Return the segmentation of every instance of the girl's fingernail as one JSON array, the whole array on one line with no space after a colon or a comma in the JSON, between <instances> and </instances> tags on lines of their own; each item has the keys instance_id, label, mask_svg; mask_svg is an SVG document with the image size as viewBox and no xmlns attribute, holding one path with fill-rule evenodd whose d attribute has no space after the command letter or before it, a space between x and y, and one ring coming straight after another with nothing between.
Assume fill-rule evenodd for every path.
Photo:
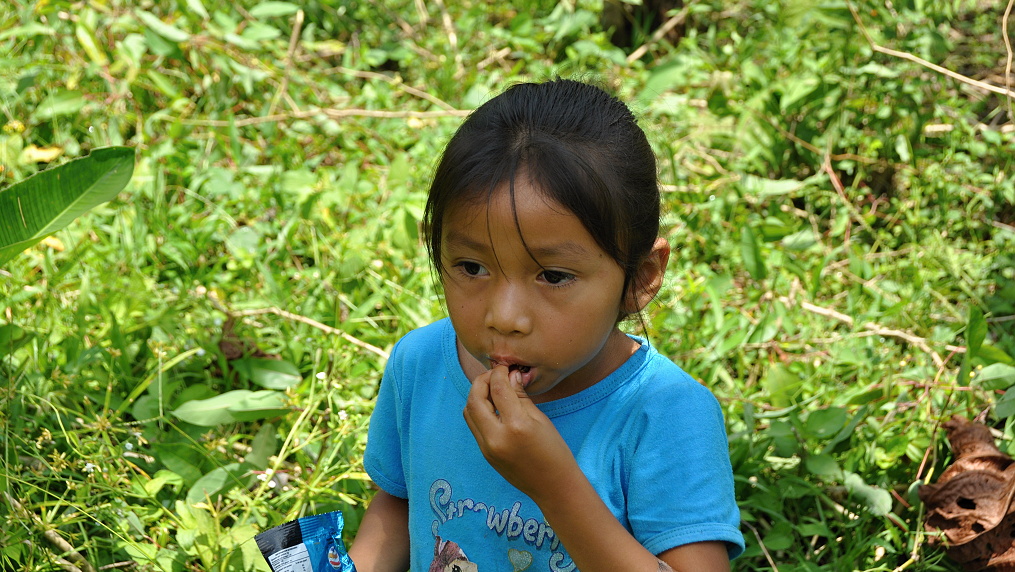
<instances>
[{"instance_id":1,"label":"girl's fingernail","mask_svg":"<svg viewBox=\"0 0 1015 572\"><path fill-rule=\"evenodd\" d=\"M518 386L516 387L521 387L522 383L522 376L520 372L516 371L511 371L509 377L509 378L513 385Z\"/></svg>"}]
</instances>

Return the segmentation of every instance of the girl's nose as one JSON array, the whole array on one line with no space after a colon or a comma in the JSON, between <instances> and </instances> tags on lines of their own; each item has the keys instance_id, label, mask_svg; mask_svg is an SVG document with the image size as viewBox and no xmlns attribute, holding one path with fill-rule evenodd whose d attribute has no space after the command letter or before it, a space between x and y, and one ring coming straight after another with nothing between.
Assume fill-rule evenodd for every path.
<instances>
[{"instance_id":1,"label":"girl's nose","mask_svg":"<svg viewBox=\"0 0 1015 572\"><path fill-rule=\"evenodd\" d=\"M486 326L503 335L529 334L532 329L532 321L527 306L523 286L516 284L507 283L496 289L492 297L488 299L486 311Z\"/></svg>"}]
</instances>

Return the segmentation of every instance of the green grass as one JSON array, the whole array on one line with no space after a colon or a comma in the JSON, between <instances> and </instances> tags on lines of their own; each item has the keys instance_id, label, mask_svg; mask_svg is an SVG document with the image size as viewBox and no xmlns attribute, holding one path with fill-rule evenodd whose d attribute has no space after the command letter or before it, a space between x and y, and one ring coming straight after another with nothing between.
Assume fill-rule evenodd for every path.
<instances>
[{"instance_id":1,"label":"green grass","mask_svg":"<svg viewBox=\"0 0 1015 572\"><path fill-rule=\"evenodd\" d=\"M201 2L43 2L15 0L0 7L0 185L22 179L44 166L22 150L58 148L64 161L100 146L128 144L139 152L134 178L125 193L0 268L0 422L3 446L0 488L22 507L1 503L0 560L4 569L49 570L78 554L96 568L130 562L140 570L265 570L251 538L256 532L304 514L343 509L351 539L371 490L360 464L366 426L386 352L403 333L444 315L418 233L428 176L441 149L466 111L516 81L545 79L556 73L602 81L632 103L657 150L666 204L665 231L675 250L664 289L646 315L649 334L661 350L712 389L724 405L748 549L737 570L955 570L924 533L912 483L937 477L949 458L938 423L954 414L982 417L1003 433L1002 450L1014 450L1009 411L993 409L1006 384L983 385L976 373L989 364L1015 365L1015 145L1004 101L905 61L871 52L845 2L816 6L771 0L694 3L679 43L655 43L643 59L628 63L598 24L598 2L434 3L331 1L304 2L302 20L292 4L244 2L232 9ZM876 41L981 79L1004 71L999 7L971 3L858 3L856 7ZM968 331L986 329L982 346L968 353ZM223 407L187 413L219 394ZM261 392L262 402L242 402L243 391ZM46 539L46 530L64 539L71 551Z\"/></svg>"}]
</instances>

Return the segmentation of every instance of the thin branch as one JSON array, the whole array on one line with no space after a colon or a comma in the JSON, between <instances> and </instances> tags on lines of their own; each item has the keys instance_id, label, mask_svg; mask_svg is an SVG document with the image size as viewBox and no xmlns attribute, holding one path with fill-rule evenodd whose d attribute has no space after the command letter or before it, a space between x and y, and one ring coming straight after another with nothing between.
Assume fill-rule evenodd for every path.
<instances>
[{"instance_id":1,"label":"thin branch","mask_svg":"<svg viewBox=\"0 0 1015 572\"><path fill-rule=\"evenodd\" d=\"M479 71L484 69L495 61L499 60L503 60L506 56L510 55L512 51L510 47L505 47L491 53L477 64L476 67Z\"/></svg>"},{"instance_id":2,"label":"thin branch","mask_svg":"<svg viewBox=\"0 0 1015 572\"><path fill-rule=\"evenodd\" d=\"M272 307L237 311L228 309L218 298L213 291L204 289L206 296L215 308L231 317L247 317L268 314L272 314L308 325L331 335L337 335L346 341L354 345L377 355L385 360L389 358L389 353L378 347L363 341L339 329L329 326L307 317L289 312L276 307Z\"/></svg>"},{"instance_id":3,"label":"thin branch","mask_svg":"<svg viewBox=\"0 0 1015 572\"><path fill-rule=\"evenodd\" d=\"M1012 90L1012 76L1013 50L1011 40L1008 31L1008 23L1012 10L1015 5L1015 0L1009 0L1002 18L1002 35L1005 45L1006 50L1005 85L1010 93ZM1015 124L1015 112L1013 112L1013 106L1011 98L1006 100L1009 119L1011 123Z\"/></svg>"},{"instance_id":4,"label":"thin branch","mask_svg":"<svg viewBox=\"0 0 1015 572\"><path fill-rule=\"evenodd\" d=\"M966 84L1010 98L1015 98L1015 92L1008 88L996 86L971 78L930 62L912 54L884 47L876 43L866 28L852 2L846 2L862 33L873 51L909 61ZM1014 0L1009 0L1009 9L1011 5ZM1006 79L1006 84L1010 83Z\"/></svg>"},{"instance_id":5,"label":"thin branch","mask_svg":"<svg viewBox=\"0 0 1015 572\"><path fill-rule=\"evenodd\" d=\"M676 14L670 18L658 29L655 32L651 38L628 56L626 60L629 65L638 60L646 54L650 47L659 41L675 27L684 21L689 13L691 4L688 4Z\"/></svg>"},{"instance_id":6,"label":"thin branch","mask_svg":"<svg viewBox=\"0 0 1015 572\"><path fill-rule=\"evenodd\" d=\"M424 99L445 110L452 111L457 111L452 105L426 92L403 83L400 77L392 77L388 75L375 72L351 69L341 66L325 69L323 73L335 72L350 75L364 79L376 79L384 81L414 96Z\"/></svg>"},{"instance_id":7,"label":"thin branch","mask_svg":"<svg viewBox=\"0 0 1015 572\"><path fill-rule=\"evenodd\" d=\"M215 127L228 127L232 125L239 127L291 120L311 118L321 114L333 119L354 117L393 118L421 118L464 117L470 114L472 110L418 111L398 111L355 109L340 109L324 108L248 118L233 121L204 119L188 119L172 116L154 116L163 121L178 121L183 124L188 125Z\"/></svg>"},{"instance_id":8,"label":"thin branch","mask_svg":"<svg viewBox=\"0 0 1015 572\"><path fill-rule=\"evenodd\" d=\"M457 81L464 77L465 73L462 58L461 50L458 49L458 38L449 12L445 4L444 0L434 0L440 10L442 21L449 43L449 47L454 56L455 70L454 77Z\"/></svg>"},{"instance_id":9,"label":"thin branch","mask_svg":"<svg viewBox=\"0 0 1015 572\"><path fill-rule=\"evenodd\" d=\"M82 570L65 559L54 555L54 560L57 566L59 566L65 572L82 572ZM24 540L23 543L31 549L35 549L35 544L28 540ZM48 552L48 550L43 547L43 551Z\"/></svg>"},{"instance_id":10,"label":"thin branch","mask_svg":"<svg viewBox=\"0 0 1015 572\"><path fill-rule=\"evenodd\" d=\"M72 563L59 558L57 564L68 571L72 569L87 572L96 572L96 569L55 530L46 527L45 523L36 515L23 507L20 502L4 491L4 497L18 515L29 520L42 530L42 535L47 541L62 552Z\"/></svg>"},{"instance_id":11,"label":"thin branch","mask_svg":"<svg viewBox=\"0 0 1015 572\"><path fill-rule=\"evenodd\" d=\"M289 45L286 57L286 63L282 81L276 93L271 102L267 115L274 115L278 105L283 95L287 91L295 54L298 45L299 37L304 18L304 11L301 9L296 13L294 26L291 33Z\"/></svg>"},{"instance_id":12,"label":"thin branch","mask_svg":"<svg viewBox=\"0 0 1015 572\"><path fill-rule=\"evenodd\" d=\"M747 526L753 533L761 549L773 571L774 572L778 572L778 568L764 543L757 529L749 523L745 521L741 521L743 525Z\"/></svg>"},{"instance_id":13,"label":"thin branch","mask_svg":"<svg viewBox=\"0 0 1015 572\"><path fill-rule=\"evenodd\" d=\"M926 339L902 330L887 328L873 322L866 322L860 326L876 335L898 339L915 346L929 355L938 368L942 368L945 362L938 353L931 348ZM829 308L822 307L802 300L798 305L804 310L842 322L852 327L856 324L854 318ZM964 353L967 348L958 346L946 345L945 349L954 353ZM788 297L780 297L779 300L788 305L794 304Z\"/></svg>"}]
</instances>

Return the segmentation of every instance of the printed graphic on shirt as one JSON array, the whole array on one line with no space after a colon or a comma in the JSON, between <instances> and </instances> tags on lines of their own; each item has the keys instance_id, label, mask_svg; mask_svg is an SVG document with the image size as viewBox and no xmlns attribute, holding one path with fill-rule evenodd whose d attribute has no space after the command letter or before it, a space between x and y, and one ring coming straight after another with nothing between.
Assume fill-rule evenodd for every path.
<instances>
[{"instance_id":1,"label":"printed graphic on shirt","mask_svg":"<svg viewBox=\"0 0 1015 572\"><path fill-rule=\"evenodd\" d=\"M435 539L434 558L429 568L429 572L478 572L478 566L474 563L470 562L457 543L447 540L443 540L439 535Z\"/></svg>"},{"instance_id":2,"label":"printed graphic on shirt","mask_svg":"<svg viewBox=\"0 0 1015 572\"><path fill-rule=\"evenodd\" d=\"M457 543L441 539L440 528L447 522L458 519L465 519L465 526L483 527L509 541L522 543L518 548L509 548L505 556L514 572L522 572L526 570L545 570L551 572L574 572L576 568L549 525L541 519L524 517L523 502L515 501L511 507L499 507L469 498L455 498L451 483L443 479L436 479L430 489L430 503L435 519L432 523L432 533L436 539L434 564L431 565L430 572L441 571L455 572L455 568L445 568L435 567L444 550L450 555L452 550L473 568L460 568L461 572L478 571L477 565L465 558L465 551L471 551L469 546L460 547ZM454 547L441 546L442 541ZM536 560L545 558L545 565Z\"/></svg>"}]
</instances>

